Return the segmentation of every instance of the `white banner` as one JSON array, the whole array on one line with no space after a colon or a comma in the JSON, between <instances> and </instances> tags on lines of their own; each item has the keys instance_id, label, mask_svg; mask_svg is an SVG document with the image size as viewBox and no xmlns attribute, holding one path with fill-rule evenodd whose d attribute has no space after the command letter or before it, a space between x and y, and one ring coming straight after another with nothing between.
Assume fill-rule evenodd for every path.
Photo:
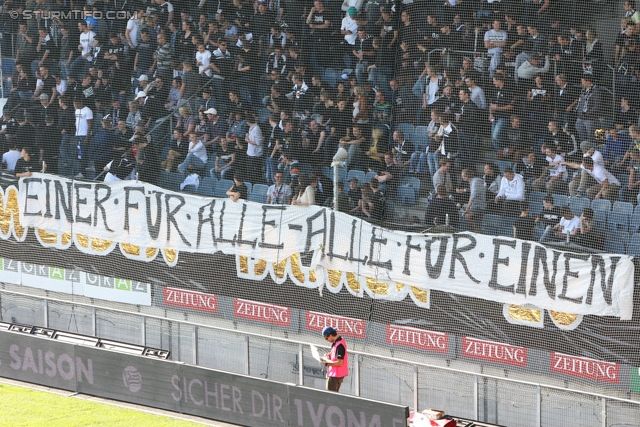
<instances>
[{"instance_id":1,"label":"white banner","mask_svg":"<svg viewBox=\"0 0 640 427\"><path fill-rule=\"evenodd\" d=\"M67 233L148 247L203 253L222 252L276 263L296 253L315 252L311 268L316 270L316 286L327 281L328 270L352 272L360 279L371 278L377 282L408 285L423 289L438 290L505 303L534 306L563 312L618 317L624 320L631 319L633 304L633 263L631 257L623 255L581 254L549 249L534 242L469 233L429 235L405 233L381 228L351 216L320 207L280 206L213 198L172 192L144 183L125 181L115 183L79 182L44 174L20 179L18 200L21 224L59 234ZM398 286L389 286L389 296L395 292Z\"/></svg>"}]
</instances>

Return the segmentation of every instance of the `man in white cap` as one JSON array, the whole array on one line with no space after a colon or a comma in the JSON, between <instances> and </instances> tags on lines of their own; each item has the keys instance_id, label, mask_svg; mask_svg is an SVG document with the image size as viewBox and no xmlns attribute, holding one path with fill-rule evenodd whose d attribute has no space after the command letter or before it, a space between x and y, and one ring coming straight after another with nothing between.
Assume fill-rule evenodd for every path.
<instances>
[{"instance_id":1,"label":"man in white cap","mask_svg":"<svg viewBox=\"0 0 640 427\"><path fill-rule=\"evenodd\" d=\"M207 152L210 154L217 151L216 147L220 140L225 134L225 127L223 122L219 120L216 108L209 108L204 112L207 117L207 123L204 134L204 144L207 148Z\"/></svg>"},{"instance_id":2,"label":"man in white cap","mask_svg":"<svg viewBox=\"0 0 640 427\"><path fill-rule=\"evenodd\" d=\"M139 91L145 91L148 84L148 80L149 80L148 76L145 74L143 74L139 76L138 81L138 85L134 90L134 96L135 94L136 96Z\"/></svg>"},{"instance_id":3,"label":"man in white cap","mask_svg":"<svg viewBox=\"0 0 640 427\"><path fill-rule=\"evenodd\" d=\"M348 356L346 343L344 339L337 334L337 330L330 326L326 326L322 331L323 338L332 344L330 352L325 354L322 363L328 367L327 372L326 390L330 391L339 392L340 387L344 379L348 374Z\"/></svg>"}]
</instances>

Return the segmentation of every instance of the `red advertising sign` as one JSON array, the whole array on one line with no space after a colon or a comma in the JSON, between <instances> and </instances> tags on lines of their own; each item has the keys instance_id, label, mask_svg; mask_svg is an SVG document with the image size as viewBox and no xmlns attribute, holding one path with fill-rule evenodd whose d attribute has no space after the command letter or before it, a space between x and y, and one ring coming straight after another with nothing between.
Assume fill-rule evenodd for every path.
<instances>
[{"instance_id":1,"label":"red advertising sign","mask_svg":"<svg viewBox=\"0 0 640 427\"><path fill-rule=\"evenodd\" d=\"M363 320L331 315L310 311L306 311L306 330L321 331L324 327L329 326L335 328L341 336L364 339L366 336L366 321Z\"/></svg>"},{"instance_id":2,"label":"red advertising sign","mask_svg":"<svg viewBox=\"0 0 640 427\"><path fill-rule=\"evenodd\" d=\"M467 337L462 337L462 355L466 357L488 361L503 364L523 367L527 367L527 348L514 346L505 344L471 338Z\"/></svg>"},{"instance_id":3,"label":"red advertising sign","mask_svg":"<svg viewBox=\"0 0 640 427\"><path fill-rule=\"evenodd\" d=\"M390 344L416 348L422 350L433 351L443 353L447 353L449 349L448 346L448 335L445 333L431 331L409 327L403 327L392 325L386 325L386 342Z\"/></svg>"},{"instance_id":4,"label":"red advertising sign","mask_svg":"<svg viewBox=\"0 0 640 427\"><path fill-rule=\"evenodd\" d=\"M288 307L262 303L236 298L234 300L234 316L236 317L268 323L280 326L290 326L290 315L291 309Z\"/></svg>"},{"instance_id":5,"label":"red advertising sign","mask_svg":"<svg viewBox=\"0 0 640 427\"><path fill-rule=\"evenodd\" d=\"M163 300L164 304L174 306L212 313L218 313L218 299L217 295L207 294L198 292L179 289L168 287L163 288Z\"/></svg>"},{"instance_id":6,"label":"red advertising sign","mask_svg":"<svg viewBox=\"0 0 640 427\"><path fill-rule=\"evenodd\" d=\"M619 371L619 365L615 363L601 361L585 358L573 356L552 352L550 355L550 370L553 372L570 376L593 380L606 382L614 384L619 384L620 380Z\"/></svg>"}]
</instances>

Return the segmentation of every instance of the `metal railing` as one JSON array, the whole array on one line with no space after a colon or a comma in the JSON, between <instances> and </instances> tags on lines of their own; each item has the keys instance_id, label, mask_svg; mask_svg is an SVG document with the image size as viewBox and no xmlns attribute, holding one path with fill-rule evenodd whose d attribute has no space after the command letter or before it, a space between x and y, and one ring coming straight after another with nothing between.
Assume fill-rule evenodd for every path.
<instances>
[{"instance_id":1,"label":"metal railing","mask_svg":"<svg viewBox=\"0 0 640 427\"><path fill-rule=\"evenodd\" d=\"M583 419L583 425L599 425L604 426L619 425L616 421L630 416L627 412L634 414L635 420L640 419L640 402L604 394L575 390L538 382L527 381L407 360L360 351L350 350L350 377L351 385L346 391L352 395L385 400L418 408L423 408L437 398L431 392L436 383L433 378L454 378L443 385L453 396L456 382L468 393L462 393L459 406L447 399L450 412L487 422L505 423L505 415L509 421L506 425L513 426L521 425L540 427L548 425L547 419L557 420L557 413L564 413L578 401L578 410L593 415L591 421ZM264 361L264 357L252 357L255 347L265 342L288 349L297 359L297 376L294 381L300 385L305 385L305 368L313 370L314 366L305 366L304 362L310 343L302 341L214 326L197 322L124 310L6 290L1 290L0 295L0 306L3 318L8 310L17 307L16 300L23 298L31 299L43 314L42 327L58 329L51 325L50 316L62 307L70 308L73 317L78 315L75 310L84 310L91 317L91 336L103 336L98 326L106 321L102 310L114 313L120 322L129 318L132 323L136 322L140 332L138 345L158 345L148 342L148 335L156 322L172 322L180 325L171 327L173 331L185 329L192 336L181 335L191 349L191 358L186 360L180 356L180 351L171 353L179 360L196 365L208 365L200 360L199 355L204 352L198 346L211 343L205 338L210 335L217 345L223 344L226 336L231 341L235 341L237 350L228 356L234 358L235 368L225 370L249 375L266 377L265 373L259 373L251 367ZM391 386L382 396L372 389L381 388L377 378L370 378L372 372L383 371L403 382L394 396ZM502 419L486 419L494 417L490 406L495 404L496 410L502 407ZM511 395L508 390L523 392L530 392L520 398ZM11 317L11 321L18 323L22 320ZM556 425L563 425L568 423L557 421ZM509 404L514 412L509 414ZM500 399L500 392L507 395ZM402 388L411 393L402 393Z\"/></svg>"}]
</instances>

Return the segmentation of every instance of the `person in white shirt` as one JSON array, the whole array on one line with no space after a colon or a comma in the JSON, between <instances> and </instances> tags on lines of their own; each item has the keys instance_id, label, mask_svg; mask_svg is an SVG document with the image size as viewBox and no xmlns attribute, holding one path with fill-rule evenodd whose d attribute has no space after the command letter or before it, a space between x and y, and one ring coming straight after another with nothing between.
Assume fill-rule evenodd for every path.
<instances>
[{"instance_id":1,"label":"person in white shirt","mask_svg":"<svg viewBox=\"0 0 640 427\"><path fill-rule=\"evenodd\" d=\"M145 15L145 9L142 5L142 3L139 3L140 6L136 8L134 15L128 20L125 32L125 37L128 44L131 49L135 49L140 44L138 39L141 22L141 18Z\"/></svg>"},{"instance_id":2,"label":"person in white shirt","mask_svg":"<svg viewBox=\"0 0 640 427\"><path fill-rule=\"evenodd\" d=\"M200 75L206 75L207 77L211 77L213 73L210 67L211 59L211 52L206 49L204 43L200 43L197 48L199 48L195 55L196 59L196 63L198 67L198 71Z\"/></svg>"},{"instance_id":3,"label":"person in white shirt","mask_svg":"<svg viewBox=\"0 0 640 427\"><path fill-rule=\"evenodd\" d=\"M582 163L579 167L592 177L595 183L587 189L587 196L590 200L601 198L609 200L612 202L616 201L621 184L617 178L602 166L595 163L591 157L584 157ZM563 162L563 164L572 167L578 167L578 164L569 162Z\"/></svg>"},{"instance_id":4,"label":"person in white shirt","mask_svg":"<svg viewBox=\"0 0 640 427\"><path fill-rule=\"evenodd\" d=\"M500 189L495 198L495 202L505 216L517 216L520 212L519 202L525 199L525 182L521 175L517 174L512 169L506 169L500 185Z\"/></svg>"},{"instance_id":5,"label":"person in white shirt","mask_svg":"<svg viewBox=\"0 0 640 427\"><path fill-rule=\"evenodd\" d=\"M571 197L579 196L580 198L585 192L586 189L596 183L591 176L583 168L577 177L573 179L569 186L569 193ZM600 166L604 167L604 158L601 152L597 151L594 144L589 141L582 141L580 144L580 148L583 154L583 158L590 157L594 164ZM580 164L576 163L576 168L580 168ZM564 163L570 167L572 166L568 163Z\"/></svg>"},{"instance_id":6,"label":"person in white shirt","mask_svg":"<svg viewBox=\"0 0 640 427\"><path fill-rule=\"evenodd\" d=\"M72 63L70 67L70 72L79 78L88 71L90 62L93 62L93 56L91 55L93 48L93 40L96 34L88 28L86 21L79 21L78 28L80 32L78 49L80 53Z\"/></svg>"},{"instance_id":7,"label":"person in white shirt","mask_svg":"<svg viewBox=\"0 0 640 427\"><path fill-rule=\"evenodd\" d=\"M354 7L349 7L345 16L342 20L341 27L341 32L340 32L344 39L342 46L341 53L348 61L346 62L347 68L351 68L351 57L350 53L354 48L357 36L358 26L355 17L359 11Z\"/></svg>"},{"instance_id":8,"label":"person in white shirt","mask_svg":"<svg viewBox=\"0 0 640 427\"><path fill-rule=\"evenodd\" d=\"M245 136L245 141L247 144L247 162L248 180L252 183L261 182L261 173L263 166L263 146L262 148L263 138L262 133L255 114L248 114L247 119L247 124L250 128Z\"/></svg>"},{"instance_id":9,"label":"person in white shirt","mask_svg":"<svg viewBox=\"0 0 640 427\"><path fill-rule=\"evenodd\" d=\"M556 232L556 237L560 239L565 239L567 235L575 235L580 227L580 218L574 215L570 208L566 206L561 209L562 217L559 222L553 227Z\"/></svg>"},{"instance_id":10,"label":"person in white shirt","mask_svg":"<svg viewBox=\"0 0 640 427\"><path fill-rule=\"evenodd\" d=\"M74 100L75 116L75 123L76 127L75 136L75 141L77 148L77 158L79 162L80 172L75 176L78 178L83 178L82 170L89 170L89 163L91 160L89 151L91 132L91 128L93 120L93 113L91 109L85 105L85 101L82 97L78 97Z\"/></svg>"},{"instance_id":11,"label":"person in white shirt","mask_svg":"<svg viewBox=\"0 0 640 427\"><path fill-rule=\"evenodd\" d=\"M184 162L177 166L177 168L180 172L185 174L194 172L198 170L204 170L208 159L207 151L202 139L200 139L196 133L191 133L189 136L189 147L187 155Z\"/></svg>"},{"instance_id":12,"label":"person in white shirt","mask_svg":"<svg viewBox=\"0 0 640 427\"><path fill-rule=\"evenodd\" d=\"M492 29L486 32L484 36L484 45L487 50L488 55L491 57L489 68L490 75L492 78L501 60L502 48L507 44L507 33L500 28L501 24L500 20L494 20L493 22Z\"/></svg>"},{"instance_id":13,"label":"person in white shirt","mask_svg":"<svg viewBox=\"0 0 640 427\"><path fill-rule=\"evenodd\" d=\"M542 191L550 194L557 193L563 193L557 188L564 183L566 172L566 166L562 164L564 162L564 158L556 152L556 148L552 146L546 146L545 151L546 160L548 164L546 171L548 174L532 181L532 187L534 191Z\"/></svg>"},{"instance_id":14,"label":"person in white shirt","mask_svg":"<svg viewBox=\"0 0 640 427\"><path fill-rule=\"evenodd\" d=\"M18 147L18 142L14 138L9 151L3 154L2 158L2 162L6 165L6 170L10 171L14 171L17 162L21 157L21 151Z\"/></svg>"},{"instance_id":15,"label":"person in white shirt","mask_svg":"<svg viewBox=\"0 0 640 427\"><path fill-rule=\"evenodd\" d=\"M275 184L272 185L268 188L267 193L266 204L276 204L287 205L291 204L292 194L292 190L290 186L284 183L283 171L277 171L274 175Z\"/></svg>"}]
</instances>

